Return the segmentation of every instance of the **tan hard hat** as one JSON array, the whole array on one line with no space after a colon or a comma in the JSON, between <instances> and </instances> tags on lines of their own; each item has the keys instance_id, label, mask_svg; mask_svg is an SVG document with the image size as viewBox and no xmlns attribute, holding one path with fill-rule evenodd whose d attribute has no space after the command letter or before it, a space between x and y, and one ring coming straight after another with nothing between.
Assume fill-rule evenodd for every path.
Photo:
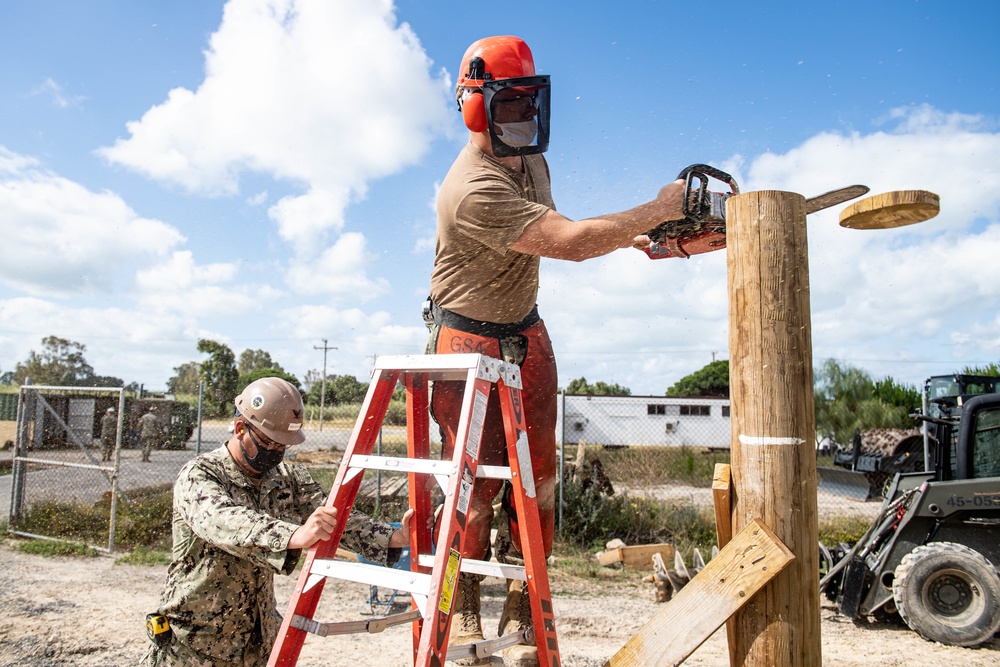
<instances>
[{"instance_id":1,"label":"tan hard hat","mask_svg":"<svg viewBox=\"0 0 1000 667\"><path fill-rule=\"evenodd\" d=\"M278 377L265 377L257 380L248 385L235 400L235 405L240 414L273 441L287 446L301 443L306 439L302 429L302 420L304 409L302 398L298 390L290 383Z\"/></svg>"}]
</instances>

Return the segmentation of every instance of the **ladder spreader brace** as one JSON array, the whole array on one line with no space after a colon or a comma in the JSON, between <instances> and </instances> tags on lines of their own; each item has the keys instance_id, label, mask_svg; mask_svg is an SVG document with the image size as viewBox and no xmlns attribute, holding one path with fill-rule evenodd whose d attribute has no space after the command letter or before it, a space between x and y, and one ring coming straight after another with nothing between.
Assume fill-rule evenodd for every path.
<instances>
[{"instance_id":1,"label":"ladder spreader brace","mask_svg":"<svg viewBox=\"0 0 1000 667\"><path fill-rule=\"evenodd\" d=\"M310 547L269 659L269 667L294 667L308 632L324 635L352 632L379 632L391 625L412 622L415 667L443 665L446 660L470 656L484 657L500 649L535 638L540 666L559 667L560 659L521 396L520 367L478 354L383 356L377 357L373 377L326 504L337 508L338 518L347 518L354 504L366 469L407 472L409 505L415 512L410 524L410 571L332 559L342 538L344 521L339 519L330 539ZM458 647L448 647L454 595L460 571L527 581L533 627L495 639ZM474 480L484 478L506 479L511 482L525 566L518 566L461 558ZM387 587L411 593L412 611L358 622L322 623L313 619L327 577ZM430 459L429 383L435 381L465 381L466 385L452 460ZM371 456L397 382L406 388L407 458ZM510 466L478 465L478 461L491 385L497 384ZM433 477L445 495L436 545L432 544L431 518L434 510L427 480Z\"/></svg>"}]
</instances>

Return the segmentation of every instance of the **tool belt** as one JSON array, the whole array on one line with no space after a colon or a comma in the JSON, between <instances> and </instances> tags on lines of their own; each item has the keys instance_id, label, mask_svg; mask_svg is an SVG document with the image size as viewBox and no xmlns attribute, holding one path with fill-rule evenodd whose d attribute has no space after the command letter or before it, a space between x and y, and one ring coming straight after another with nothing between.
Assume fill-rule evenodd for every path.
<instances>
[{"instance_id":1,"label":"tool belt","mask_svg":"<svg viewBox=\"0 0 1000 667\"><path fill-rule=\"evenodd\" d=\"M428 298L424 305L423 313L424 321L429 327L435 324L440 326L458 330L484 337L502 339L517 335L540 321L537 305L519 322L511 323L496 323L477 320L465 317L457 313L440 307Z\"/></svg>"},{"instance_id":2,"label":"tool belt","mask_svg":"<svg viewBox=\"0 0 1000 667\"><path fill-rule=\"evenodd\" d=\"M434 353L437 346L437 337L441 328L452 329L483 338L490 338L498 340L501 360L519 366L524 365L528 352L528 336L521 333L540 321L537 306L533 307L527 316L519 322L501 324L471 319L439 307L428 298L424 303L423 314L425 323L432 333L427 353Z\"/></svg>"}]
</instances>

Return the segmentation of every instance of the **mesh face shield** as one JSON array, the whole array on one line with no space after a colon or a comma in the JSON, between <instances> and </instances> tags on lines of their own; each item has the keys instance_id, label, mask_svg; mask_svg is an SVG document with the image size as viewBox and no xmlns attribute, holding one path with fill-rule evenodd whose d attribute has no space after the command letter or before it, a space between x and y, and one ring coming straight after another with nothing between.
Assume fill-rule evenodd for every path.
<instances>
[{"instance_id":1,"label":"mesh face shield","mask_svg":"<svg viewBox=\"0 0 1000 667\"><path fill-rule=\"evenodd\" d=\"M550 105L550 76L535 76L503 79L495 81L489 80L483 82L482 89L489 131L494 155L498 157L509 157L539 153L547 151L549 140Z\"/></svg>"}]
</instances>

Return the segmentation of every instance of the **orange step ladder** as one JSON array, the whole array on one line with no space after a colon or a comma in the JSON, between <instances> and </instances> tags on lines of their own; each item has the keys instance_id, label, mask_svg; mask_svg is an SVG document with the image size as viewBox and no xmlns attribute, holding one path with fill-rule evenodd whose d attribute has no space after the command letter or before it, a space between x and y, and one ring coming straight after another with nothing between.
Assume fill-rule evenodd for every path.
<instances>
[{"instance_id":1,"label":"orange step ladder","mask_svg":"<svg viewBox=\"0 0 1000 667\"><path fill-rule=\"evenodd\" d=\"M340 520L331 538L310 548L269 659L269 667L294 667L308 633L325 636L353 632L380 632L391 624L412 623L414 667L426 667L473 655L485 656L505 647L535 638L540 666L559 667L560 660L521 397L520 367L479 354L378 356L369 389L326 504L337 508L339 518L349 516L366 470L388 470L408 473L409 506L416 511L410 523L410 572L334 559L346 523ZM460 571L527 581L533 625L531 630L460 647L448 647L454 593ZM473 486L478 478L506 479L511 481L525 566L515 566L462 558L466 521ZM338 578L410 592L413 609L404 613L361 621L323 623L313 619L326 578ZM430 458L429 381L464 380L466 384L453 458L447 461ZM406 388L407 458L371 456L397 383ZM491 385L497 384L510 466L478 465L478 456ZM437 544L432 546L430 477L440 485L446 499L439 519Z\"/></svg>"}]
</instances>

